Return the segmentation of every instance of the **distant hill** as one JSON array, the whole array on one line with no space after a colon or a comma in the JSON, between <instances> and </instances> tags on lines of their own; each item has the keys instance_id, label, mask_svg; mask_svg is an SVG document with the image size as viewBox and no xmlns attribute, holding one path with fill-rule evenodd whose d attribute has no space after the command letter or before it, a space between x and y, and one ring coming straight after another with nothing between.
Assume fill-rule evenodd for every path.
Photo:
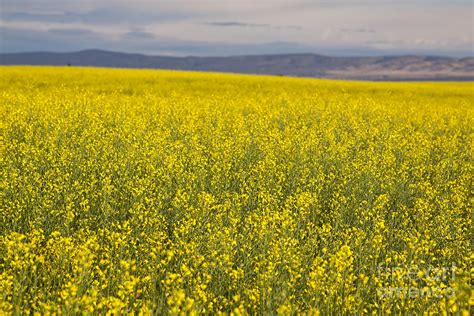
<instances>
[{"instance_id":1,"label":"distant hill","mask_svg":"<svg viewBox=\"0 0 474 316\"><path fill-rule=\"evenodd\" d=\"M61 65L130 68L143 68L222 72L277 75L342 79L367 80L394 80L467 81L474 81L474 57L457 58L426 56L393 56L371 57L335 57L311 54L259 55L223 57L169 57L122 53L99 50L86 50L72 53L61 53L41 52L0 54L0 65Z\"/></svg>"}]
</instances>

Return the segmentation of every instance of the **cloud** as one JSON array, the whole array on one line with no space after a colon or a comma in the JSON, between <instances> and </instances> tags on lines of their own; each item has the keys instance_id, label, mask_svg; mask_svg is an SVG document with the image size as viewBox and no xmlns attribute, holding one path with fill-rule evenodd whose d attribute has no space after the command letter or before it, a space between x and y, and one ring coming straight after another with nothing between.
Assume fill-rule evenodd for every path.
<instances>
[{"instance_id":1,"label":"cloud","mask_svg":"<svg viewBox=\"0 0 474 316\"><path fill-rule=\"evenodd\" d=\"M296 0L288 3L288 7L292 7L299 8L303 7L307 8L314 7L320 8L327 7L346 7L350 6L355 7L370 7L385 6L396 7L400 6L404 7L409 6L432 6L436 5L447 6L472 6L472 0L448 0L450 1L442 0Z\"/></svg>"},{"instance_id":2,"label":"cloud","mask_svg":"<svg viewBox=\"0 0 474 316\"><path fill-rule=\"evenodd\" d=\"M141 31L132 31L128 32L123 35L124 39L135 39L146 40L155 39L155 35L153 33Z\"/></svg>"},{"instance_id":3,"label":"cloud","mask_svg":"<svg viewBox=\"0 0 474 316\"><path fill-rule=\"evenodd\" d=\"M96 35L93 31L86 29L71 29L67 28L61 29L54 28L48 30L49 33L61 36L66 36L71 37L69 36L76 37L91 36L96 36Z\"/></svg>"},{"instance_id":4,"label":"cloud","mask_svg":"<svg viewBox=\"0 0 474 316\"><path fill-rule=\"evenodd\" d=\"M280 25L275 25L260 23L249 23L233 21L219 21L215 22L205 22L201 24L212 26L223 27L238 27L259 28L284 29L292 29L297 30L302 29L302 28L298 26L288 25L278 26Z\"/></svg>"},{"instance_id":5,"label":"cloud","mask_svg":"<svg viewBox=\"0 0 474 316\"><path fill-rule=\"evenodd\" d=\"M399 51L400 46L405 51L415 50L424 47L442 52L450 50L455 54L460 50L473 52L472 0L265 0L261 1L249 0L162 0L158 1L142 0L83 0L79 1L61 0L1 0L0 25L4 27L0 34L1 49L22 48L35 50L89 48L111 45L118 50L142 49L147 52L168 52L172 54L221 54L231 53L231 47L237 53L256 52L261 50L248 48L245 44L265 47L264 51L273 48L275 53L296 50L287 46L269 45L265 43L285 42L302 43L294 46L302 52L310 48L317 52L331 51L327 47L341 49L340 54L355 52L378 53L379 47L391 52ZM387 42L382 44L366 43L367 39ZM460 43L456 44L461 37L467 39ZM44 44L36 38L44 38ZM212 43L219 43L219 49Z\"/></svg>"},{"instance_id":6,"label":"cloud","mask_svg":"<svg viewBox=\"0 0 474 316\"><path fill-rule=\"evenodd\" d=\"M4 27L0 27L1 40L0 41L0 52L42 51L71 51L80 50L86 47L95 47L103 43L106 37L99 33L84 29L60 29L38 30L29 30Z\"/></svg>"},{"instance_id":7,"label":"cloud","mask_svg":"<svg viewBox=\"0 0 474 316\"><path fill-rule=\"evenodd\" d=\"M207 22L203 24L214 26L225 27L265 27L263 28L271 27L271 25L267 24L248 23L238 22L228 21L224 21L226 22Z\"/></svg>"},{"instance_id":8,"label":"cloud","mask_svg":"<svg viewBox=\"0 0 474 316\"><path fill-rule=\"evenodd\" d=\"M368 28L357 28L353 29L349 28L342 28L339 30L343 32L354 33L376 33L376 30Z\"/></svg>"},{"instance_id":9,"label":"cloud","mask_svg":"<svg viewBox=\"0 0 474 316\"><path fill-rule=\"evenodd\" d=\"M86 49L99 49L135 53L143 53L151 55L184 56L194 55L199 56L221 56L266 54L313 53L343 56L366 55L374 56L387 54L387 52L401 54L419 53L437 55L441 54L461 57L473 55L461 49L457 52L420 47L415 50L401 46L406 43L375 41L368 42L362 45L353 44L347 45L311 45L288 41L276 42L264 42L259 44L245 43L230 43L214 41L195 41L164 38L142 30L131 30L116 38L112 38L107 35L85 29L51 29L47 31L18 29L0 27L2 38L0 42L0 52L45 51L70 52Z\"/></svg>"},{"instance_id":10,"label":"cloud","mask_svg":"<svg viewBox=\"0 0 474 316\"><path fill-rule=\"evenodd\" d=\"M257 44L243 43L230 43L211 41L197 41L163 38L147 32L138 30L131 30L114 39L100 33L79 29L53 29L45 31L8 28L0 27L0 32L4 41L0 51L5 52L34 51L51 51L68 52L86 49L99 49L138 53L145 53L155 55L172 55L185 56L189 55L204 56L218 56L241 55L290 53L313 52L324 52L324 48L318 48L308 45L292 42L270 42Z\"/></svg>"},{"instance_id":11,"label":"cloud","mask_svg":"<svg viewBox=\"0 0 474 316\"><path fill-rule=\"evenodd\" d=\"M188 13L170 10L144 10L132 7L110 6L112 7L101 7L83 12L77 11L36 12L20 12L16 11L3 13L0 19L4 21L57 23L66 24L79 23L97 25L113 25L118 23L136 25L145 25L153 23L160 23L174 21L184 20L191 17Z\"/></svg>"}]
</instances>

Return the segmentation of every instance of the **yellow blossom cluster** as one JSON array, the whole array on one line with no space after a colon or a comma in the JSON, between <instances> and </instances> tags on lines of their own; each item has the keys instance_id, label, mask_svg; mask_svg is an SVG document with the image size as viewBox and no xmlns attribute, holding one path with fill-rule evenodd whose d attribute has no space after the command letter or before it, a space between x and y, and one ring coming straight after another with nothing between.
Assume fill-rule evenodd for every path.
<instances>
[{"instance_id":1,"label":"yellow blossom cluster","mask_svg":"<svg viewBox=\"0 0 474 316\"><path fill-rule=\"evenodd\" d=\"M474 303L471 285L473 270L472 239L474 90L471 83L375 83L166 71L36 67L0 67L0 314L192 314L311 314L468 314Z\"/></svg>"}]
</instances>

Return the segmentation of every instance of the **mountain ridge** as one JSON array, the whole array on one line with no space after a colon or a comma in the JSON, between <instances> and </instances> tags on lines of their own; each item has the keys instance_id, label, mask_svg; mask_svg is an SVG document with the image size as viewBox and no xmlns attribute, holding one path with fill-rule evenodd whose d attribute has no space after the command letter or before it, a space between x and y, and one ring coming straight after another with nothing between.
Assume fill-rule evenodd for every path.
<instances>
[{"instance_id":1,"label":"mountain ridge","mask_svg":"<svg viewBox=\"0 0 474 316\"><path fill-rule=\"evenodd\" d=\"M474 57L467 57L459 58L424 55L405 55L339 57L309 53L285 54L243 55L220 57L207 57L187 56L183 57L146 55L138 53L126 53L95 49L89 49L68 53L42 51L44 52L0 53L0 65L41 65L62 66L66 65L123 68L140 68L203 71L252 74L278 75L338 79L386 81L414 80L425 81L474 81Z\"/></svg>"}]
</instances>

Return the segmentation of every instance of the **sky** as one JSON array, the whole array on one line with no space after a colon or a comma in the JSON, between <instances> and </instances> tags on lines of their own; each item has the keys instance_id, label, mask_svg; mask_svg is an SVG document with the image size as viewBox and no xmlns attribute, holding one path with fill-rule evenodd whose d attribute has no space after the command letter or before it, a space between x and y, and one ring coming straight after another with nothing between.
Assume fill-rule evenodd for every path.
<instances>
[{"instance_id":1,"label":"sky","mask_svg":"<svg viewBox=\"0 0 474 316\"><path fill-rule=\"evenodd\" d=\"M186 56L221 56L251 54L314 53L342 56L420 54L439 55L461 57L474 55L474 0L266 0L255 1L247 0L128 0L0 0L0 52L50 51L67 52L88 49L98 49L159 55Z\"/></svg>"}]
</instances>

